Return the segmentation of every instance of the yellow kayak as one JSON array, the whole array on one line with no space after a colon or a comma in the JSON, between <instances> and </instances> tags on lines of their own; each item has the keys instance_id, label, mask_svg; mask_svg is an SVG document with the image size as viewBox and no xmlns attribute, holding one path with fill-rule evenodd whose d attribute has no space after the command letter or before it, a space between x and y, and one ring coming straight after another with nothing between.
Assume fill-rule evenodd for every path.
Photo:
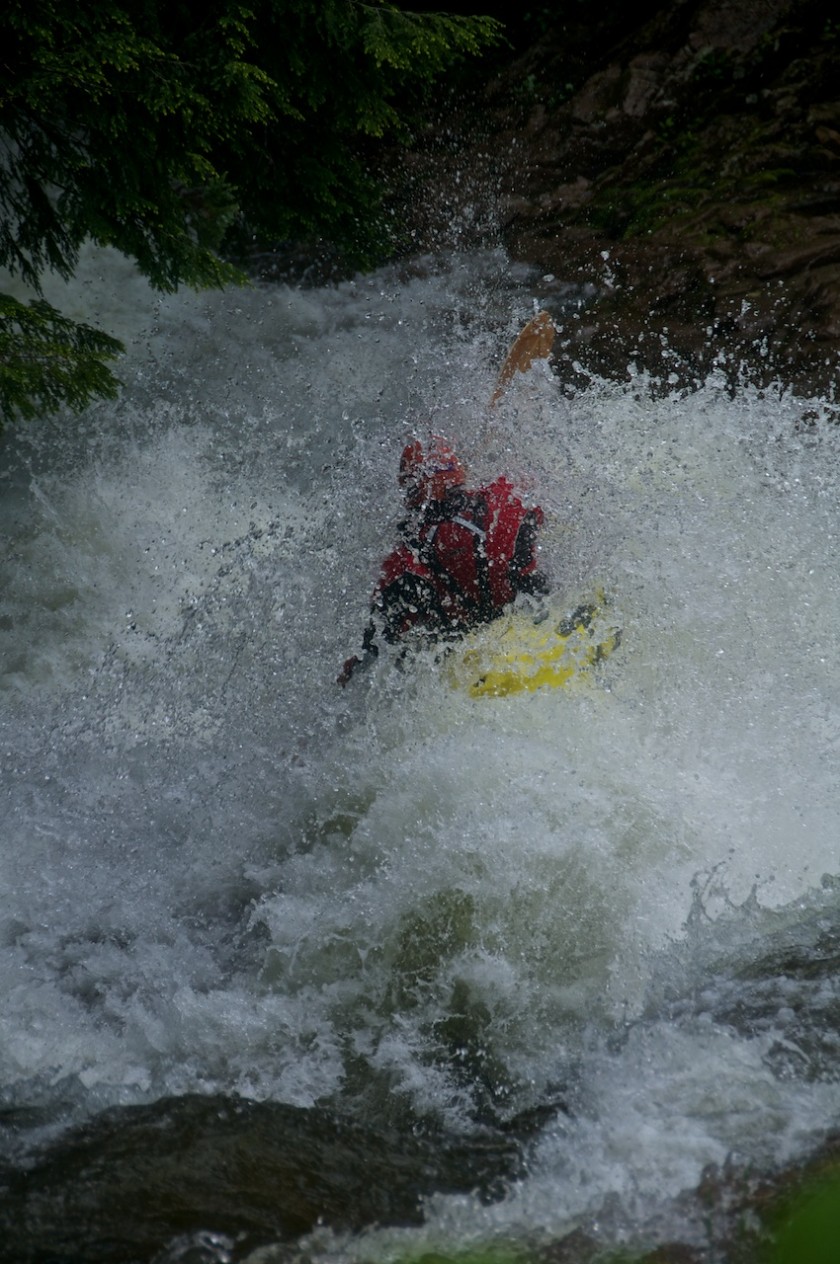
<instances>
[{"instance_id":1,"label":"yellow kayak","mask_svg":"<svg viewBox=\"0 0 840 1264\"><path fill-rule=\"evenodd\" d=\"M464 689L473 697L497 697L549 687L560 687L588 674L616 648L620 640L620 630L604 615L602 599L578 606L571 614L544 613L534 616L526 612L514 611L467 635L456 650L449 655L446 665L452 687Z\"/></svg>"}]
</instances>

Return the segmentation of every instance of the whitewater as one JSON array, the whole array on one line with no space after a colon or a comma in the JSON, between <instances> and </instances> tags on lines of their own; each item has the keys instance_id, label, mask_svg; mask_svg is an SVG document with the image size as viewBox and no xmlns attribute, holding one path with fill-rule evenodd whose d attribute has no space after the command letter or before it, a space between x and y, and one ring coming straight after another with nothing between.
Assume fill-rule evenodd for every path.
<instances>
[{"instance_id":1,"label":"whitewater","mask_svg":"<svg viewBox=\"0 0 840 1264\"><path fill-rule=\"evenodd\" d=\"M420 1224L345 1234L319 1228L308 1248L312 1259L377 1259L484 1243L549 1241L583 1224L613 1240L686 1233L676 1199L712 1165L774 1166L808 1154L839 1121L837 981L814 967L837 938L840 871L840 587L837 580L840 437L832 403L713 374L698 390L658 389L633 368L625 384L536 366L490 411L495 374L509 342L546 300L567 341L585 302L491 251L433 256L319 289L264 282L220 293L156 296L123 258L91 250L71 287L52 283L47 297L126 340L120 400L6 431L0 455L0 988L0 1137L4 1163L24 1167L69 1130L107 1109L199 1093L349 1112L365 1124L437 1128L457 1138L499 1129L522 1138L523 1170L496 1195L432 1193ZM358 648L380 559L390 550L401 509L395 474L404 442L436 431L456 442L475 483L505 472L547 512L540 559L561 610L604 590L623 642L587 685L494 700L454 691L432 651L401 663L387 653L342 691L334 681L344 659Z\"/></svg>"}]
</instances>

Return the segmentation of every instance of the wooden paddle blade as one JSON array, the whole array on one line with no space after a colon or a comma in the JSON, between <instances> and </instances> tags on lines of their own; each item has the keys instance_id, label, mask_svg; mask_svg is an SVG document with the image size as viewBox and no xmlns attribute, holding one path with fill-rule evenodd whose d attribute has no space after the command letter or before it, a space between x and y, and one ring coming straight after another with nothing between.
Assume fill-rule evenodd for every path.
<instances>
[{"instance_id":1,"label":"wooden paddle blade","mask_svg":"<svg viewBox=\"0 0 840 1264\"><path fill-rule=\"evenodd\" d=\"M500 371L494 393L491 400L491 406L496 404L510 381L517 372L526 372L536 360L549 358L556 332L552 319L548 312L543 310L531 319L522 330L511 347Z\"/></svg>"}]
</instances>

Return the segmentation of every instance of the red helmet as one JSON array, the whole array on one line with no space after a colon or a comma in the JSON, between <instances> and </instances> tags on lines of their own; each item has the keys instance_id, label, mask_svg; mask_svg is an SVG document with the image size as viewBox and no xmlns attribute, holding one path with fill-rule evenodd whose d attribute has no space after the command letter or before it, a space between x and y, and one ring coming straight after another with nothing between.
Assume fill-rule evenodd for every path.
<instances>
[{"instance_id":1,"label":"red helmet","mask_svg":"<svg viewBox=\"0 0 840 1264\"><path fill-rule=\"evenodd\" d=\"M399 484L404 491L407 503L413 508L430 501L443 499L448 488L464 485L466 477L464 469L456 453L441 436L433 436L426 448L416 439L405 447L400 461Z\"/></svg>"}]
</instances>

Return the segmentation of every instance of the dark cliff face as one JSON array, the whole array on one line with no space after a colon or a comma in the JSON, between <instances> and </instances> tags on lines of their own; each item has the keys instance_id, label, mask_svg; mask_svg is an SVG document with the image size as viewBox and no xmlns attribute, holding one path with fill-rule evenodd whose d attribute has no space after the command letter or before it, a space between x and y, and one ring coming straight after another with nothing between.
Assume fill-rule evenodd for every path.
<instances>
[{"instance_id":1,"label":"dark cliff face","mask_svg":"<svg viewBox=\"0 0 840 1264\"><path fill-rule=\"evenodd\" d=\"M452 123L466 138L436 171L441 182L456 168L463 183L495 190L494 223L512 256L557 279L542 287L549 306L553 284L594 283L598 294L579 322L567 329L559 356L620 377L630 364L691 383L724 351L731 366L746 358L758 376L778 376L798 388L827 390L834 381L840 324L840 16L827 18L825 6L810 0L678 0L634 7L632 20L606 10L589 20L581 3L543 7L541 37L479 91L477 111ZM441 215L453 210L451 194L437 203Z\"/></svg>"}]
</instances>

